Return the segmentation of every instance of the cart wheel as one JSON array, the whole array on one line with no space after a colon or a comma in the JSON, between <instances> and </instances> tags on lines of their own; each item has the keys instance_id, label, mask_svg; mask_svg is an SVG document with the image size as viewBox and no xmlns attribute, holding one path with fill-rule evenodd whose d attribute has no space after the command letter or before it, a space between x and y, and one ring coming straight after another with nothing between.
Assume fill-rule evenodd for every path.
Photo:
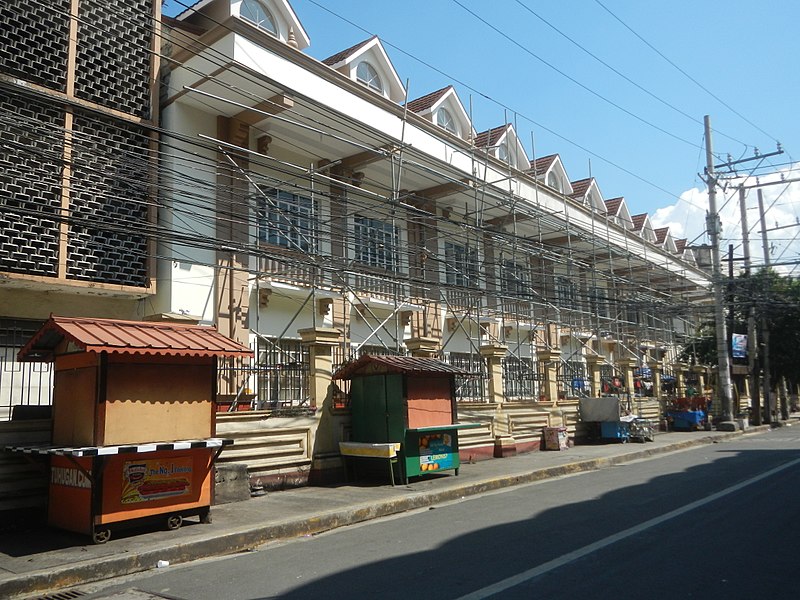
<instances>
[{"instance_id":1,"label":"cart wheel","mask_svg":"<svg viewBox=\"0 0 800 600\"><path fill-rule=\"evenodd\" d=\"M182 516L178 514L174 514L168 516L166 520L166 528L169 530L176 530L180 528L182 524Z\"/></svg>"},{"instance_id":2,"label":"cart wheel","mask_svg":"<svg viewBox=\"0 0 800 600\"><path fill-rule=\"evenodd\" d=\"M110 540L111 536L111 530L107 528L105 529L94 530L92 534L92 540L94 544L103 544Z\"/></svg>"}]
</instances>

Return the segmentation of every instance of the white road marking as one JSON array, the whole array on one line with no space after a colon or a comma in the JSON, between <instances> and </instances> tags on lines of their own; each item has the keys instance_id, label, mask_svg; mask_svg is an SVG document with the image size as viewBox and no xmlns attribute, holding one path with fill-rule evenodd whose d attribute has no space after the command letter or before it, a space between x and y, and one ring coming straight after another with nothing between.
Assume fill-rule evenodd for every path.
<instances>
[{"instance_id":1,"label":"white road marking","mask_svg":"<svg viewBox=\"0 0 800 600\"><path fill-rule=\"evenodd\" d=\"M575 550L528 570L463 596L456 600L482 600L523 583L627 538L731 494L800 463L800 459L796 459L761 474L669 512Z\"/></svg>"}]
</instances>

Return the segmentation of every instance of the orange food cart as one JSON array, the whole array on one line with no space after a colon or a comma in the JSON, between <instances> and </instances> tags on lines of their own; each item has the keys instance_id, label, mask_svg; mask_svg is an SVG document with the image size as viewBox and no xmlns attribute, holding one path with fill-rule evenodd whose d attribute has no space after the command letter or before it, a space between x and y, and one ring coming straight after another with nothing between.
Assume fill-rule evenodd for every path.
<instances>
[{"instance_id":1,"label":"orange food cart","mask_svg":"<svg viewBox=\"0 0 800 600\"><path fill-rule=\"evenodd\" d=\"M214 437L217 364L219 357L251 357L251 351L208 326L52 316L19 353L20 360L52 360L55 364L52 444L45 446L18 446L5 448L17 452L45 454L50 456L48 524L91 536L96 544L109 540L112 527L128 526L145 520L162 519L169 530L178 528L185 516L199 516L201 521L209 522L213 491L212 468L217 455L233 441Z\"/></svg>"}]
</instances>

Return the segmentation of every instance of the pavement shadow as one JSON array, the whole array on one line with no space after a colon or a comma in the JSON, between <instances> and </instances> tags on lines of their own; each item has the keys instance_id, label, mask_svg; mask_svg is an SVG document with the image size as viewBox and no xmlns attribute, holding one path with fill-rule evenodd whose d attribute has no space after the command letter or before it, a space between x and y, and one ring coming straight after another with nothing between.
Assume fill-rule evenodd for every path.
<instances>
[{"instance_id":1,"label":"pavement shadow","mask_svg":"<svg viewBox=\"0 0 800 600\"><path fill-rule=\"evenodd\" d=\"M17 528L0 535L0 554L15 558L28 556L33 560L35 556L54 551L93 546L90 536L47 526L45 523L34 526ZM112 527L112 540L118 541L139 536L143 534L157 532L164 529L161 520L154 519L151 523L139 523L129 526ZM188 518L183 520L181 528L189 528L200 525L199 519ZM109 554L119 551L117 547L108 544Z\"/></svg>"}]
</instances>

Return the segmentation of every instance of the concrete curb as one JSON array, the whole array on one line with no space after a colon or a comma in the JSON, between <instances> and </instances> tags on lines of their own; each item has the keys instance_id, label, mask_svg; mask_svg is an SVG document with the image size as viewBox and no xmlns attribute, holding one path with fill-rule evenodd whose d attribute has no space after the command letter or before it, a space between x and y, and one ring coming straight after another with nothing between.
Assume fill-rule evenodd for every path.
<instances>
[{"instance_id":1,"label":"concrete curb","mask_svg":"<svg viewBox=\"0 0 800 600\"><path fill-rule=\"evenodd\" d=\"M23 574L0 583L0 598L21 598L35 594L146 571L154 568L159 560L168 560L172 565L210 557L229 555L248 550L269 542L317 534L341 527L461 499L466 497L571 474L598 470L603 468L726 440L740 436L770 430L768 425L735 432L698 437L658 447L643 447L639 450L609 457L595 458L508 475L487 478L466 484L455 483L443 489L415 492L403 497L372 503L357 504L345 509L332 510L312 516L264 525L255 524L202 539L163 546L135 554L116 554L87 564L71 564Z\"/></svg>"}]
</instances>

